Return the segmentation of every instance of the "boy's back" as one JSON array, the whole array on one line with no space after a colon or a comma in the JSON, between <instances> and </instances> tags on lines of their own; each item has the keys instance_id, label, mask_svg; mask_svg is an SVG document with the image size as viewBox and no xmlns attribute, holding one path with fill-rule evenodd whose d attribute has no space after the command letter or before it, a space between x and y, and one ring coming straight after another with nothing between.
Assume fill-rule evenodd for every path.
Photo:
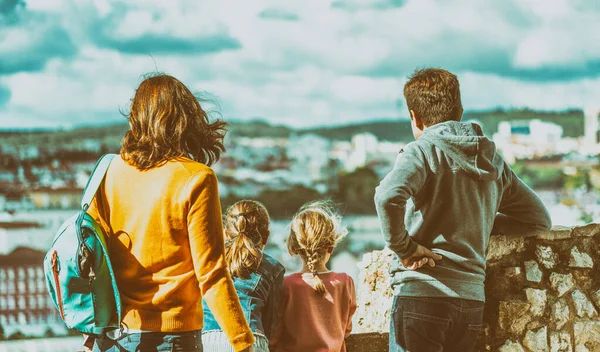
<instances>
[{"instance_id":1,"label":"boy's back","mask_svg":"<svg viewBox=\"0 0 600 352\"><path fill-rule=\"evenodd\" d=\"M525 231L551 228L551 221L548 212L538 197L512 171L496 151L494 143L484 136L478 124L460 122L463 112L458 81L455 75L443 69L426 69L416 71L403 88L411 119L411 125L416 141L407 145L399 155L393 168L376 189L375 202L386 244L395 254L390 270L395 298L391 316L390 351L471 351L474 347L483 317L484 287L487 249L492 229L510 231L511 227Z\"/></svg>"},{"instance_id":2,"label":"boy's back","mask_svg":"<svg viewBox=\"0 0 600 352\"><path fill-rule=\"evenodd\" d=\"M435 267L424 266L418 270L408 270L401 265L400 258L396 256L391 268L393 287L396 295L407 296L452 297L484 301L485 260L489 239L497 212L518 217L519 221L534 225L550 221L549 217L538 197L516 176L496 151L494 143L485 137L477 124L447 121L426 129L418 140L409 144L399 156L393 170L384 178L376 192L376 202L381 210L394 198L406 198L405 226L412 239L405 237L405 242L395 242L393 238L399 223L390 211L380 211L382 225L391 249L403 256L414 247L413 240L441 255L443 259L437 262Z\"/></svg>"}]
</instances>

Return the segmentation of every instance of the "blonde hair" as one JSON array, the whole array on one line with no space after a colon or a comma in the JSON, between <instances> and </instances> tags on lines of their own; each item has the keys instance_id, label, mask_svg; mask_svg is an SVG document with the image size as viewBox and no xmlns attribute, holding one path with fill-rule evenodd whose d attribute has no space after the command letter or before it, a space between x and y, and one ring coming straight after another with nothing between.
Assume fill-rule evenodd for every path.
<instances>
[{"instance_id":1,"label":"blonde hair","mask_svg":"<svg viewBox=\"0 0 600 352\"><path fill-rule=\"evenodd\" d=\"M294 217L291 223L290 234L287 243L288 250L291 255L299 255L306 264L313 275L314 279L314 288L319 295L324 295L326 290L323 282L317 272L315 266L326 254L329 248L333 248L348 232L346 228L341 226L341 217L335 210L331 202L325 201L306 203Z\"/></svg>"},{"instance_id":2,"label":"blonde hair","mask_svg":"<svg viewBox=\"0 0 600 352\"><path fill-rule=\"evenodd\" d=\"M267 210L262 203L251 200L241 200L229 207L226 212L225 219L225 233L226 241L225 256L228 263L231 276L238 277L245 279L250 277L250 272L257 269L261 261L263 246L269 236L269 215Z\"/></svg>"}]
</instances>

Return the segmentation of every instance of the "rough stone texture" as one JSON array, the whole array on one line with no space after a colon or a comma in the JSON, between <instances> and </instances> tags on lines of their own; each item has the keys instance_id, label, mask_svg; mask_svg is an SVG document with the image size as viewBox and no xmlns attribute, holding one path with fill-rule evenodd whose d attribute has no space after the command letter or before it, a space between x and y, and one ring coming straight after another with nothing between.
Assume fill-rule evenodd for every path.
<instances>
[{"instance_id":1,"label":"rough stone texture","mask_svg":"<svg viewBox=\"0 0 600 352\"><path fill-rule=\"evenodd\" d=\"M580 252L578 248L576 246L572 248L571 253L569 265L570 267L579 268L592 268L594 263L590 255L584 252Z\"/></svg>"},{"instance_id":2,"label":"rough stone texture","mask_svg":"<svg viewBox=\"0 0 600 352\"><path fill-rule=\"evenodd\" d=\"M530 310L534 316L540 316L544 313L546 306L547 299L546 290L541 290L537 289L527 288L526 293L527 299L530 305Z\"/></svg>"},{"instance_id":3,"label":"rough stone texture","mask_svg":"<svg viewBox=\"0 0 600 352\"><path fill-rule=\"evenodd\" d=\"M579 317L584 318L586 317L591 318L595 317L599 314L594 307L585 294L578 290L574 290L571 294L575 307L576 312Z\"/></svg>"},{"instance_id":4,"label":"rough stone texture","mask_svg":"<svg viewBox=\"0 0 600 352\"><path fill-rule=\"evenodd\" d=\"M498 350L500 352L525 352L525 351L522 345L518 342L513 341L511 340L507 340L505 344L501 346Z\"/></svg>"},{"instance_id":5,"label":"rough stone texture","mask_svg":"<svg viewBox=\"0 0 600 352\"><path fill-rule=\"evenodd\" d=\"M573 274L561 274L553 272L550 276L550 282L552 287L557 293L560 298L566 293L570 291L574 286Z\"/></svg>"},{"instance_id":6,"label":"rough stone texture","mask_svg":"<svg viewBox=\"0 0 600 352\"><path fill-rule=\"evenodd\" d=\"M572 236L575 237L591 237L596 235L600 233L600 224L596 223L592 223L587 225L574 228L573 228L572 232Z\"/></svg>"},{"instance_id":7,"label":"rough stone texture","mask_svg":"<svg viewBox=\"0 0 600 352\"><path fill-rule=\"evenodd\" d=\"M346 340L346 347L348 352L389 352L389 333L361 333L359 334L353 334L349 336Z\"/></svg>"},{"instance_id":8,"label":"rough stone texture","mask_svg":"<svg viewBox=\"0 0 600 352\"><path fill-rule=\"evenodd\" d=\"M600 352L600 269L600 225L592 224L584 227L564 228L541 233L533 237L515 237L493 236L488 253L489 264L487 268L484 328L475 352L530 352L534 351L522 345L527 341L527 346L547 351ZM389 288L388 270L392 255L388 250L365 255L360 265L361 269L360 282L357 283L358 295L357 323L353 332L388 332L392 293ZM379 338L381 343L367 342L367 346L348 347L348 351L387 351L387 336L376 334L368 338ZM593 267L571 267L571 256L575 246L580 254L587 254L594 263ZM546 348L541 336L546 333ZM551 270L541 263L546 262Z\"/></svg>"},{"instance_id":9,"label":"rough stone texture","mask_svg":"<svg viewBox=\"0 0 600 352\"><path fill-rule=\"evenodd\" d=\"M391 263L393 253L388 249L381 251L376 251L364 254L363 260L357 264L360 270L357 300L357 310L355 315L359 317L357 326L353 328L353 332L357 333L368 332L389 332L390 307L391 307L393 294L390 287L390 280L387 269Z\"/></svg>"},{"instance_id":10,"label":"rough stone texture","mask_svg":"<svg viewBox=\"0 0 600 352\"><path fill-rule=\"evenodd\" d=\"M507 331L513 334L519 335L523 333L527 327L527 324L532 321L533 317L529 312L531 305L525 302L519 301L508 301L504 302L500 302L499 311L499 320L498 320L500 329Z\"/></svg>"},{"instance_id":11,"label":"rough stone texture","mask_svg":"<svg viewBox=\"0 0 600 352\"><path fill-rule=\"evenodd\" d=\"M547 328L543 327L536 331L528 330L523 340L523 345L530 350L534 352L544 352L548 351L548 342Z\"/></svg>"},{"instance_id":12,"label":"rough stone texture","mask_svg":"<svg viewBox=\"0 0 600 352\"><path fill-rule=\"evenodd\" d=\"M491 236L488 248L487 260L491 262L499 259L511 254L520 253L526 250L525 244L525 240L523 237L501 236Z\"/></svg>"},{"instance_id":13,"label":"rough stone texture","mask_svg":"<svg viewBox=\"0 0 600 352\"><path fill-rule=\"evenodd\" d=\"M550 347L550 352L571 352L573 348L571 340L571 335L567 332L553 332L555 331L549 333Z\"/></svg>"},{"instance_id":14,"label":"rough stone texture","mask_svg":"<svg viewBox=\"0 0 600 352\"><path fill-rule=\"evenodd\" d=\"M532 261L527 261L523 264L525 264L526 277L528 281L534 282L538 283L542 281L543 274L539 267L539 265L536 261L530 260Z\"/></svg>"},{"instance_id":15,"label":"rough stone texture","mask_svg":"<svg viewBox=\"0 0 600 352\"><path fill-rule=\"evenodd\" d=\"M597 308L600 309L600 289L598 290L592 294L592 299L596 305Z\"/></svg>"},{"instance_id":16,"label":"rough stone texture","mask_svg":"<svg viewBox=\"0 0 600 352\"><path fill-rule=\"evenodd\" d=\"M574 325L575 351L578 352L596 352L600 351L600 321L593 322L576 322Z\"/></svg>"},{"instance_id":17,"label":"rough stone texture","mask_svg":"<svg viewBox=\"0 0 600 352\"><path fill-rule=\"evenodd\" d=\"M555 226L552 231L543 232L537 235L536 238L539 239L552 241L568 239L572 236L572 232L573 228L571 227L559 226Z\"/></svg>"},{"instance_id":18,"label":"rough stone texture","mask_svg":"<svg viewBox=\"0 0 600 352\"><path fill-rule=\"evenodd\" d=\"M565 324L569 322L570 316L570 312L567 303L564 299L560 299L555 302L552 308L552 314L551 314L554 326L557 330L561 330L565 325Z\"/></svg>"},{"instance_id":19,"label":"rough stone texture","mask_svg":"<svg viewBox=\"0 0 600 352\"><path fill-rule=\"evenodd\" d=\"M552 247L548 246L538 245L536 248L535 253L539 263L547 269L551 269L554 268L558 261L558 256L552 249Z\"/></svg>"}]
</instances>

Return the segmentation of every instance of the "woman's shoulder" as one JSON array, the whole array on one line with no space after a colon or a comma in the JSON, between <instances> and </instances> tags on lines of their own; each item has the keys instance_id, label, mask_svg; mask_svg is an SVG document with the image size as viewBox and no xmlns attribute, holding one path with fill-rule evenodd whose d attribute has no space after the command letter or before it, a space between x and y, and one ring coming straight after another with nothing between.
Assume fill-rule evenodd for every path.
<instances>
[{"instance_id":1,"label":"woman's shoulder","mask_svg":"<svg viewBox=\"0 0 600 352\"><path fill-rule=\"evenodd\" d=\"M208 175L213 176L215 174L211 167L202 163L193 160L186 157L179 157L170 161L165 165L182 170L186 171L190 175Z\"/></svg>"}]
</instances>

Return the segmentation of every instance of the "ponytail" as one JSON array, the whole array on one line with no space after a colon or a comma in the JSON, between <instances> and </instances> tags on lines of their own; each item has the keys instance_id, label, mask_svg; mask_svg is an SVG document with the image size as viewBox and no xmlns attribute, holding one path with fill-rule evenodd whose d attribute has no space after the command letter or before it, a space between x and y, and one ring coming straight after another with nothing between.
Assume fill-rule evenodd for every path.
<instances>
[{"instance_id":1,"label":"ponytail","mask_svg":"<svg viewBox=\"0 0 600 352\"><path fill-rule=\"evenodd\" d=\"M226 243L225 256L230 272L233 277L239 277L243 279L249 278L251 272L257 269L262 259L262 253L263 245L266 241L269 235L269 218L268 213L262 204L254 201L244 200L236 203L227 210L225 222L225 234L227 239Z\"/></svg>"}]
</instances>

